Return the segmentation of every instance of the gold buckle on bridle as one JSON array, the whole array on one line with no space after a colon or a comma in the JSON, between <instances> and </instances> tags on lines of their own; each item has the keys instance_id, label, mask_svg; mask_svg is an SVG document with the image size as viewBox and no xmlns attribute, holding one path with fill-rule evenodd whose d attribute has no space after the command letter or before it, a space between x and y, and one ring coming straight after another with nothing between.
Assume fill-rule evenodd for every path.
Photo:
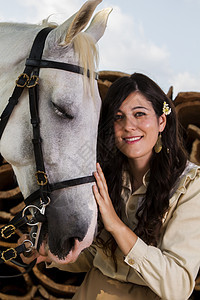
<instances>
[{"instance_id":1,"label":"gold buckle on bridle","mask_svg":"<svg viewBox=\"0 0 200 300\"><path fill-rule=\"evenodd\" d=\"M32 75L27 85L27 88L31 88L36 86L39 82L39 76L35 75Z\"/></svg>"},{"instance_id":2,"label":"gold buckle on bridle","mask_svg":"<svg viewBox=\"0 0 200 300\"><path fill-rule=\"evenodd\" d=\"M17 256L17 252L14 248L10 248L4 251L2 251L1 256L1 260L2 258L4 262L5 262L15 259ZM7 259L4 257L5 252L6 253L10 251L13 251L13 257L11 257Z\"/></svg>"},{"instance_id":3,"label":"gold buckle on bridle","mask_svg":"<svg viewBox=\"0 0 200 300\"><path fill-rule=\"evenodd\" d=\"M47 184L48 182L47 174L45 172L41 171L37 171L35 174L35 176L37 180L38 185L43 186ZM40 181L38 176L42 174L43 175L44 181L40 180L42 181Z\"/></svg>"},{"instance_id":4,"label":"gold buckle on bridle","mask_svg":"<svg viewBox=\"0 0 200 300\"><path fill-rule=\"evenodd\" d=\"M1 229L1 233L2 237L6 239L10 237L11 237L12 234L14 234L16 229L14 225L10 224L11 225L8 225ZM8 229L12 230L12 232L7 236L3 233Z\"/></svg>"},{"instance_id":5,"label":"gold buckle on bridle","mask_svg":"<svg viewBox=\"0 0 200 300\"><path fill-rule=\"evenodd\" d=\"M19 75L16 81L16 86L19 87L23 88L24 87L28 84L29 80L29 76L25 73L21 73L23 74ZM20 84L18 83L21 78L25 79L24 78L26 79L24 83L25 84Z\"/></svg>"}]
</instances>

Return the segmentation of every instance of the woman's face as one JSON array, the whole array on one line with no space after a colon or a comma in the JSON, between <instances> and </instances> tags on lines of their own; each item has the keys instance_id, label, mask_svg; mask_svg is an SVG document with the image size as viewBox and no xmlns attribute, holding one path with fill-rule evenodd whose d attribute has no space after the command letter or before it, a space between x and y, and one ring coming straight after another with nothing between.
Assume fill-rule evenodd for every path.
<instances>
[{"instance_id":1,"label":"woman's face","mask_svg":"<svg viewBox=\"0 0 200 300\"><path fill-rule=\"evenodd\" d=\"M152 105L143 95L138 92L133 92L127 97L121 105L115 117L114 127L115 135L115 140L117 148L125 155L131 160L140 162L144 165L144 164L148 164L152 154L152 150L157 140L159 132L161 132L164 130L166 123L166 117L164 114L159 117L157 117Z\"/></svg>"}]
</instances>

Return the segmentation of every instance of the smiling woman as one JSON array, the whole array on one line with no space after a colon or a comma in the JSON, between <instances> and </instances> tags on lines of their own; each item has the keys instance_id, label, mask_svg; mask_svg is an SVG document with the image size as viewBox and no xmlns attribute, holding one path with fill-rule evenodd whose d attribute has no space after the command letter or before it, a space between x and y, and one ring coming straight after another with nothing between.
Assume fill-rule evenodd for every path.
<instances>
[{"instance_id":1,"label":"smiling woman","mask_svg":"<svg viewBox=\"0 0 200 300\"><path fill-rule=\"evenodd\" d=\"M115 81L111 86L103 102L99 126L98 145L99 161L103 168L98 164L95 176L97 184L93 186L93 191L99 207L99 229L97 237L91 246L83 252L75 263L63 266L52 263L50 267L56 266L63 270L74 271L88 271L83 283L73 299L82 300L113 300L136 300L175 299L184 300L188 299L193 290L195 281L200 264L199 254L200 240L200 167L189 162L181 141L178 122L173 104L155 82L143 74L135 73L129 77L123 77Z\"/></svg>"},{"instance_id":2,"label":"smiling woman","mask_svg":"<svg viewBox=\"0 0 200 300\"><path fill-rule=\"evenodd\" d=\"M135 163L140 169L142 166L146 166L147 170L149 169L149 161L152 154L152 150L158 138L158 134L164 130L166 123L166 115L163 113L158 119L153 108L151 102L147 101L145 97L138 91L137 91L130 94L121 105L116 115L115 120L114 126L115 136L115 142L118 149L128 158L130 163L132 162L131 167L135 170Z\"/></svg>"},{"instance_id":3,"label":"smiling woman","mask_svg":"<svg viewBox=\"0 0 200 300\"><path fill-rule=\"evenodd\" d=\"M142 186L144 182L144 176L148 170L153 170L152 179L147 191L148 205L143 202L139 210L138 217L140 221L137 227L137 230L141 229L140 225L144 226L143 233L151 243L156 242L161 224L161 213L163 216L168 207L168 202L167 198L174 183L179 175L183 172L186 161L186 155L179 136L179 128L174 106L157 84L146 76L141 74L136 73L129 77L124 77L115 81L109 90L106 98L103 104L99 128L99 159L105 171L108 185L112 192L116 196L111 197L118 208L121 189L115 190L115 185L121 187L121 175L124 171L128 171L131 181L132 188ZM171 108L171 112L168 116L164 112L164 102ZM156 147L161 138L162 131L162 151L157 153ZM173 176L171 173L172 164L176 165ZM105 150L101 145L102 141L106 146ZM143 210L143 216L140 215Z\"/></svg>"}]
</instances>

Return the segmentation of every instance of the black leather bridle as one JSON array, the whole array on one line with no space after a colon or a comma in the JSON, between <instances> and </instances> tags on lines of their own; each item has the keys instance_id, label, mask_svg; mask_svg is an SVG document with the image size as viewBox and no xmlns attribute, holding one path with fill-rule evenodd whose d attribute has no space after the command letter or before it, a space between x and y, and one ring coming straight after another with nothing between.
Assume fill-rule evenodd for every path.
<instances>
[{"instance_id":1,"label":"black leather bridle","mask_svg":"<svg viewBox=\"0 0 200 300\"><path fill-rule=\"evenodd\" d=\"M39 96L38 98L39 89L38 91L39 72L40 68L50 68L59 69L84 75L84 69L81 67L76 65L60 62L45 60L41 60L46 38L52 28L48 27L41 30L37 35L33 43L30 53L29 58L26 60L24 72L20 75L16 81L16 85L7 105L0 118L0 140L9 119L9 118L17 103L24 89L27 87L29 91L29 102L30 106L31 122L33 129L33 142L36 167L36 177L39 188L24 200L26 207L20 212L5 226L0 229L0 237L8 238L15 233L15 230L25 224L34 226L45 221L45 207L49 204L51 192L60 189L93 182L95 181L94 175L77 178L55 183L49 183L47 175L45 171L44 161L43 157L40 132L40 124L38 106ZM19 265L15 260L18 254L31 250L32 247L38 245L33 245L32 241L28 240L30 247L25 247L25 242L21 245L15 248L11 248L4 251L0 252L0 264L7 261L11 261ZM27 212L29 209L33 209L35 213L32 213L32 219L28 218ZM97 73L95 73L95 80L99 79ZM90 77L90 71L87 69L87 76ZM35 238L39 234L39 230L35 234Z\"/></svg>"}]
</instances>

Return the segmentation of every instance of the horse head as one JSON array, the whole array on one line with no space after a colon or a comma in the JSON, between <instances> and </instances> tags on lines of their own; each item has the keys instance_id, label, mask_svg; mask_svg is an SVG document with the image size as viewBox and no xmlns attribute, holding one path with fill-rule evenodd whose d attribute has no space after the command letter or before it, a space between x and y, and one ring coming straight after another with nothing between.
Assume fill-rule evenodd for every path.
<instances>
[{"instance_id":1,"label":"horse head","mask_svg":"<svg viewBox=\"0 0 200 300\"><path fill-rule=\"evenodd\" d=\"M84 75L51 68L40 69L39 90L39 105L40 131L45 168L50 184L90 175L95 171L97 132L101 101L98 90L97 82L94 74L96 66L95 62L98 55L96 44L104 33L107 23L107 19L111 9L104 9L95 15L86 30L85 29L91 18L96 7L101 1L93 0L85 3L79 11L62 24L54 28L48 35L46 39L42 59L81 66L86 71ZM66 263L75 261L82 250L92 243L96 231L97 221L97 206L92 191L92 183L86 183L81 185L65 188L53 191L50 196L50 202L46 208L46 221L42 224L37 248L42 253L48 255L54 261ZM5 158L13 167L20 188L25 199L38 188L35 176L36 168L32 140L33 136L30 120L30 115L28 101L28 92L24 91L17 106L14 110L1 138L0 145L0 151ZM6 71L1 74L0 84L2 88L3 100L0 104L0 108L2 112L8 94L12 92L13 84L9 80L14 78L17 72L21 72L27 53L30 49L33 38L43 27L28 25L22 25L8 26L4 25L4 41L7 28L9 28L9 41L5 41L4 47L5 53L9 58L7 62L1 62L1 69ZM10 45L11 39L17 50L15 54L8 54ZM88 68L91 74L88 79L87 73Z\"/></svg>"}]
</instances>

